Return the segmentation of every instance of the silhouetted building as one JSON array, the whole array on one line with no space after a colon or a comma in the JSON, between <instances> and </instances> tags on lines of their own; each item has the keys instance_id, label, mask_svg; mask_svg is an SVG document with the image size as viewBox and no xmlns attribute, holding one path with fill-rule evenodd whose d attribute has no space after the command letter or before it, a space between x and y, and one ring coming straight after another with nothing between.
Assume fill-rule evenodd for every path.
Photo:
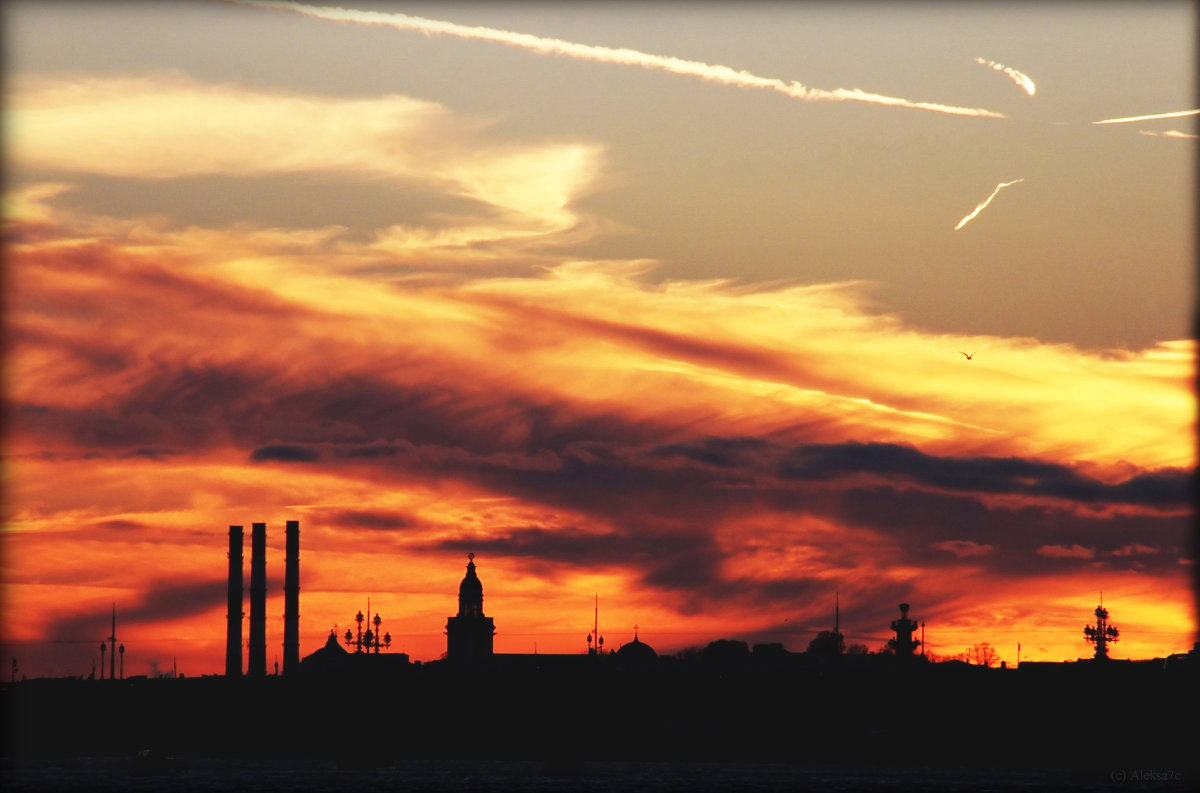
<instances>
[{"instance_id":1,"label":"silhouetted building","mask_svg":"<svg viewBox=\"0 0 1200 793\"><path fill-rule=\"evenodd\" d=\"M909 604L902 602L899 606L901 613L901 617L891 622L890 627L896 633L895 638L888 640L888 645L899 657L912 657L920 641L914 639L912 634L918 627L918 623L908 618Z\"/></svg>"},{"instance_id":2,"label":"silhouetted building","mask_svg":"<svg viewBox=\"0 0 1200 793\"><path fill-rule=\"evenodd\" d=\"M447 660L452 663L470 665L492 658L495 629L493 619L485 616L482 608L483 596L482 585L476 573L472 552L468 557L467 572L460 585L458 599L459 604L458 615L449 618L446 626L447 642Z\"/></svg>"},{"instance_id":3,"label":"silhouetted building","mask_svg":"<svg viewBox=\"0 0 1200 793\"><path fill-rule=\"evenodd\" d=\"M406 653L384 653L352 652L340 645L335 631L331 630L330 634L323 646L299 661L295 668L295 673L300 676L311 677L342 678L366 675L375 676L384 676L397 674L411 668L410 659Z\"/></svg>"},{"instance_id":4,"label":"silhouetted building","mask_svg":"<svg viewBox=\"0 0 1200 793\"><path fill-rule=\"evenodd\" d=\"M243 605L243 526L232 524L229 528L228 599L227 612L227 639L225 675L230 678L242 676L242 620L244 616Z\"/></svg>"},{"instance_id":5,"label":"silhouetted building","mask_svg":"<svg viewBox=\"0 0 1200 793\"><path fill-rule=\"evenodd\" d=\"M252 528L249 635L248 665L247 677L265 677L267 668L266 645L266 597L267 593L266 572L266 523L253 523Z\"/></svg>"},{"instance_id":6,"label":"silhouetted building","mask_svg":"<svg viewBox=\"0 0 1200 793\"><path fill-rule=\"evenodd\" d=\"M284 639L283 673L287 674L295 669L299 663L299 595L300 591L299 574L299 521L291 520L286 522L286 549L284 590L285 598L284 621Z\"/></svg>"}]
</instances>

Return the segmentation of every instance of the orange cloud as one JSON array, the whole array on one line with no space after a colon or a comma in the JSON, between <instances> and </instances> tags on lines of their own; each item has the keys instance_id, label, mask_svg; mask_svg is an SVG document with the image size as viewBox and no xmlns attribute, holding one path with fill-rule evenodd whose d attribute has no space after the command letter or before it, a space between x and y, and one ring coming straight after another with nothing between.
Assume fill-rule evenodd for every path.
<instances>
[{"instance_id":1,"label":"orange cloud","mask_svg":"<svg viewBox=\"0 0 1200 793\"><path fill-rule=\"evenodd\" d=\"M445 110L401 98L344 103L158 80L48 83L18 92L12 150L18 167L61 171L52 183L16 182L8 193L7 398L4 636L48 669L86 671L94 647L58 661L25 615L35 610L56 630L102 637L113 601L143 668L182 658L190 671L219 671L223 656L225 533L229 524L302 520L305 652L344 629L369 596L398 644L419 659L439 656L465 553L476 551L502 651L576 652L591 626L592 597L599 594L609 647L631 638L634 623L662 651L733 634L801 649L828 623L837 592L848 640L881 646L897 602L912 602L939 651L1044 632L1033 659L1084 655L1077 633L1093 590L1109 592L1131 654L1164 654L1186 645L1192 606L1184 571L1194 451L1193 340L1164 341L1149 350L1096 352L1024 339L930 334L874 309L863 283L744 286L722 281L653 281L652 261L584 261L536 244L604 227L571 207L601 168L595 147L572 143L470 151L470 130L433 141L453 126ZM98 213L73 199L90 188L70 171L167 180L192 169L258 173L327 168L358 178L410 180L485 207L435 224L376 228L188 225L182 218ZM270 138L307 113L329 120L343 113L345 129L286 154L269 151ZM205 120L189 133L169 121L189 103L258 129L231 143ZM147 133L161 130L169 155L121 138L121 112L135 107ZM68 121L87 109L108 132L104 152L88 148ZM540 266L482 271L522 249ZM164 102L127 104L118 88ZM276 528L270 558L282 559Z\"/></svg>"}]
</instances>

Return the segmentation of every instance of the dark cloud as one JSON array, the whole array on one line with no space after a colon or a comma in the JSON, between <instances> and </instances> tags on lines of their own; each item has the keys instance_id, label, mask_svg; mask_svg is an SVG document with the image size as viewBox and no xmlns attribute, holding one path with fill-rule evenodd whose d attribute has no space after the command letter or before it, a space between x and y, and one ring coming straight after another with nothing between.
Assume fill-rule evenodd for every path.
<instances>
[{"instance_id":1,"label":"dark cloud","mask_svg":"<svg viewBox=\"0 0 1200 793\"><path fill-rule=\"evenodd\" d=\"M1158 507L1168 509L1190 505L1193 488L1191 473L1170 469L1142 474L1115 486L1087 477L1064 465L1015 457L1003 458L980 457L956 458L931 456L907 445L874 443L845 443L831 445L808 445L791 450L780 462L779 471L783 477L811 481L825 481L850 474L873 474L911 480L927 486L974 493L1054 497L1088 504L1108 503Z\"/></svg>"},{"instance_id":2,"label":"dark cloud","mask_svg":"<svg viewBox=\"0 0 1200 793\"><path fill-rule=\"evenodd\" d=\"M317 520L330 524L351 528L362 528L376 530L396 530L409 528L420 524L411 516L391 511L369 510L322 510L316 514Z\"/></svg>"},{"instance_id":3,"label":"dark cloud","mask_svg":"<svg viewBox=\"0 0 1200 793\"><path fill-rule=\"evenodd\" d=\"M147 524L135 521L123 519L114 519L95 522L83 527L85 531L94 529L124 531L139 530L148 528Z\"/></svg>"},{"instance_id":4,"label":"dark cloud","mask_svg":"<svg viewBox=\"0 0 1200 793\"><path fill-rule=\"evenodd\" d=\"M216 609L224 610L227 603L227 579L223 578L183 582L161 580L147 584L136 604L116 603L118 638L124 625L164 621L197 615ZM71 637L97 636L97 641L109 634L111 627L112 607L95 610L52 623L45 635Z\"/></svg>"},{"instance_id":5,"label":"dark cloud","mask_svg":"<svg viewBox=\"0 0 1200 793\"><path fill-rule=\"evenodd\" d=\"M312 448L286 444L272 444L255 449L251 452L250 459L254 462L278 461L287 462L313 462L319 459L319 453Z\"/></svg>"}]
</instances>

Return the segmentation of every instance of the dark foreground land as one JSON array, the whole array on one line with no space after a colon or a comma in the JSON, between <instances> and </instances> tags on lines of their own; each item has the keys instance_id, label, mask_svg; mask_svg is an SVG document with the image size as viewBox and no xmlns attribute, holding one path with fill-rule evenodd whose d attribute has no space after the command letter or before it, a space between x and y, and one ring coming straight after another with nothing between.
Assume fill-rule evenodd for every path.
<instances>
[{"instance_id":1,"label":"dark foreground land","mask_svg":"<svg viewBox=\"0 0 1200 793\"><path fill-rule=\"evenodd\" d=\"M1191 789L1197 786L1196 673L1129 664L1073 665L1033 670L914 664L870 669L651 668L563 674L543 669L466 671L428 665L382 676L366 674L326 678L127 680L35 680L8 685L3 692L5 787L29 790L70 789L72 779L39 782L46 768L76 769L81 789L103 789L101 768L151 779L189 765L192 783L140 788L128 778L112 789L271 789L270 784L317 791L372 786L454 790L611 790L618 779L644 790L909 789L913 784L931 790L1115 789ZM265 784L255 787L273 773L307 776ZM908 772L910 784L891 785ZM240 781L218 781L245 771Z\"/></svg>"}]
</instances>

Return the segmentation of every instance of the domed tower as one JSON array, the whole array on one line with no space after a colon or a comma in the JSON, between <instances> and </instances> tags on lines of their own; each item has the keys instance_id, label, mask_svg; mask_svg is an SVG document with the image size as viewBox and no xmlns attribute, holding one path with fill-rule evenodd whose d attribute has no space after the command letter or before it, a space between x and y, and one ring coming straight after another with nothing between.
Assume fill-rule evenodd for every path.
<instances>
[{"instance_id":1,"label":"domed tower","mask_svg":"<svg viewBox=\"0 0 1200 793\"><path fill-rule=\"evenodd\" d=\"M460 585L458 599L459 606L457 615L449 618L446 628L447 640L447 658L451 663L470 665L492 657L493 653L494 622L492 618L484 616L482 608L483 594L482 585L476 573L473 552L468 557L467 572Z\"/></svg>"}]
</instances>

